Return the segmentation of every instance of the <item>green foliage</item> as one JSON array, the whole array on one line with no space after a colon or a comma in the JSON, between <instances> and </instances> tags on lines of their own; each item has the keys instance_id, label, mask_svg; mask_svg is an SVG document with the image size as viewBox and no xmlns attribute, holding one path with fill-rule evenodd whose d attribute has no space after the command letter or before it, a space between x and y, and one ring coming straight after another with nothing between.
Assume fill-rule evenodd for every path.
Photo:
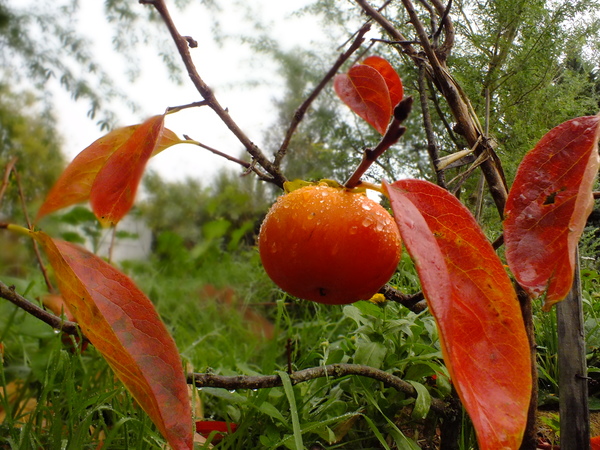
<instances>
[{"instance_id":1,"label":"green foliage","mask_svg":"<svg viewBox=\"0 0 600 450\"><path fill-rule=\"evenodd\" d=\"M175 183L166 183L156 174L149 174L145 179L145 188L149 197L139 205L140 217L150 226L155 238L156 257L163 260L166 265L183 264L192 266L212 263L215 258L221 257L221 249L235 250L242 245L254 245L256 231L273 198L265 185L258 183L253 177L241 177L224 171L216 177L208 187L202 187L199 182L192 180Z\"/></svg>"},{"instance_id":2,"label":"green foliage","mask_svg":"<svg viewBox=\"0 0 600 450\"><path fill-rule=\"evenodd\" d=\"M16 161L15 168L18 173L25 203L30 217L39 205L64 166L64 158L60 150L61 140L55 128L55 120L51 112L43 107L38 99L30 92L16 92L4 83L0 83L0 186L10 163ZM23 269L30 265L33 255L20 240L6 233L0 233L0 267L4 267L13 275L24 275ZM0 201L0 221L10 219L16 222L25 223L25 215L22 208L16 174L12 172L4 197Z\"/></svg>"},{"instance_id":3,"label":"green foliage","mask_svg":"<svg viewBox=\"0 0 600 450\"><path fill-rule=\"evenodd\" d=\"M43 107L38 99L30 92L15 92L8 85L0 83L0 170L3 175L8 164L13 158L17 158L16 167L20 175L22 186L27 204L31 207L31 212L38 206L49 189L64 167L65 161L60 149L62 143L55 127L55 119L51 112ZM16 183L11 183L0 213L6 216L19 218L19 211L21 207L18 198L18 191ZM44 164L35 163L44 160Z\"/></svg>"}]
</instances>

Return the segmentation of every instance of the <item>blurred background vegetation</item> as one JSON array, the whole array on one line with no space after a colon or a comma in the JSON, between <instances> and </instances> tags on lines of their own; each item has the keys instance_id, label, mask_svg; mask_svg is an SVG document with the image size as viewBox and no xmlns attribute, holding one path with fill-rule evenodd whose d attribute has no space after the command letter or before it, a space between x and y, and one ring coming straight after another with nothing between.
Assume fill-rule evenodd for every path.
<instances>
[{"instance_id":1,"label":"blurred background vegetation","mask_svg":"<svg viewBox=\"0 0 600 450\"><path fill-rule=\"evenodd\" d=\"M241 428L219 444L219 448L295 448L292 414L298 414L307 448L437 448L436 420L422 420L429 396L443 398L451 394L433 320L426 310L418 315L396 304L363 302L343 307L327 307L293 299L276 288L264 274L254 243L265 211L280 192L233 166L209 180L188 179L168 183L155 172L146 173L142 195L131 215L151 231L150 253L144 259L119 261L120 265L152 299L175 338L188 369L231 375L269 374L287 368L289 357L295 370L335 363L365 364L388 371L424 389L416 401L369 379L323 379L295 386L297 409L292 412L284 388L234 392L205 388L194 398L198 412L207 418L237 422ZM451 11L458 38L448 65L497 144L509 184L522 157L548 129L570 118L598 112L600 89L598 58L599 28L597 1L456 0ZM103 440L106 448L159 448L162 442L148 419L141 414L92 347L84 350L6 301L0 301L0 448L92 448ZM45 92L48 79L54 76L72 96L88 103L91 115L104 130L115 124L107 99L123 96L96 63L67 19L77 10L77 1L26 8L6 0L0 2L0 175L15 157L27 210L32 216L66 163L56 125L57 109ZM266 153L278 149L293 113L337 57L339 46L364 22L364 16L348 2L319 0L302 9L330 37L331 47L284 50L260 23L253 35L219 37L240 40L260 57L276 62L285 87L284 96L274 99L272 124L265 133ZM376 131L356 119L328 88L315 102L294 137L283 169L288 178L345 180L360 159L362 150L378 141ZM600 223L596 207L582 240L581 248L592 409L600 408ZM420 107L417 100L404 139L384 155L366 176L374 181L410 176L435 180L427 154ZM114 24L116 51L133 52L137 45L158 45L168 67L177 75L179 65L171 46L148 37L166 32L145 27L158 19L136 3L114 0L105 2L106 17ZM0 279L30 299L41 302L46 292L29 242L0 232ZM556 355L556 320L553 313L535 312L539 351L540 405L551 412L543 420L550 433L557 430L555 410L558 393ZM49 232L96 247L103 234L84 206L42 223ZM453 128L446 106L431 88L427 98L434 117L435 135L443 157L466 146ZM406 94L419 97L416 68L391 46L378 43L366 52L387 57L403 78ZM15 175L11 176L0 206L0 221L25 223ZM407 294L420 290L411 260L405 255L391 284ZM479 222L493 240L501 229L491 198L484 197ZM475 211L478 179L475 175L459 186L460 198ZM385 10L410 35L403 7L394 2ZM459 441L460 448L476 448L474 437L465 416ZM215 2L202 2L217 24L223 18ZM460 174L467 166L447 171L447 181ZM119 240L136 240L136 233L123 232ZM186 8L190 2L179 1L177 7Z\"/></svg>"}]
</instances>

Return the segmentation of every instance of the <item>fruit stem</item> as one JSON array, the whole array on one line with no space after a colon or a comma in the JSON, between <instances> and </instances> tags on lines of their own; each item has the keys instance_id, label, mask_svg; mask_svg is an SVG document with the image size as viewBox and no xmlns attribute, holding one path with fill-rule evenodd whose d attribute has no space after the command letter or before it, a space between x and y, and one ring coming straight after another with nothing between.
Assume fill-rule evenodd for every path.
<instances>
[{"instance_id":1,"label":"fruit stem","mask_svg":"<svg viewBox=\"0 0 600 450\"><path fill-rule=\"evenodd\" d=\"M381 194L385 195L385 192L382 186L369 182L361 181L359 180L358 184L354 187L348 190L353 191L361 192L368 189L379 192Z\"/></svg>"}]
</instances>

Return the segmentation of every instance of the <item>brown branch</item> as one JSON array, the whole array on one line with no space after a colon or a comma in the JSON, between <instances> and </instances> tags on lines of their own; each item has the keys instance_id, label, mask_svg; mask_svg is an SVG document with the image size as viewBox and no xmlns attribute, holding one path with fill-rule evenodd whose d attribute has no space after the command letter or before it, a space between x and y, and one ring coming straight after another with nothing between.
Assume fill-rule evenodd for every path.
<instances>
[{"instance_id":1,"label":"brown branch","mask_svg":"<svg viewBox=\"0 0 600 450\"><path fill-rule=\"evenodd\" d=\"M444 42L441 46L437 48L438 57L443 60L447 59L454 45L455 37L455 30L449 15L452 5L452 0L449 0L448 4L444 6L440 0L431 0L440 15L440 23L439 27L432 37L436 43L443 29L444 31L445 29Z\"/></svg>"},{"instance_id":2,"label":"brown branch","mask_svg":"<svg viewBox=\"0 0 600 450\"><path fill-rule=\"evenodd\" d=\"M413 386L400 378L384 371L366 366L353 364L334 364L291 372L290 378L293 385L303 382L325 377L332 378L339 378L351 375L367 377L381 382L411 397L417 397L417 392ZM281 378L277 375L253 376L225 376L208 373L193 373L187 375L187 382L197 387L213 387L231 390L242 389L262 389L282 386ZM449 412L447 405L442 399L431 398L431 409L436 413L445 417Z\"/></svg>"},{"instance_id":3,"label":"brown branch","mask_svg":"<svg viewBox=\"0 0 600 450\"><path fill-rule=\"evenodd\" d=\"M375 148L371 149L366 149L363 153L363 157L359 165L354 172L346 182L344 186L350 189L356 187L361 183L360 179L368 169L382 154L399 140L407 129L401 125L408 116L412 108L413 98L409 96L401 100L394 110L394 116L385 134Z\"/></svg>"},{"instance_id":4,"label":"brown branch","mask_svg":"<svg viewBox=\"0 0 600 450\"><path fill-rule=\"evenodd\" d=\"M282 144L275 157L274 161L274 165L279 167L287 151L292 137L303 118L306 112L312 103L331 79L333 78L339 69L362 44L364 41L364 36L370 29L370 25L366 23L358 32L351 46L342 54L338 58L331 68L309 96L295 112Z\"/></svg>"},{"instance_id":5,"label":"brown branch","mask_svg":"<svg viewBox=\"0 0 600 450\"><path fill-rule=\"evenodd\" d=\"M426 307L423 301L424 300L424 296L423 292L419 292L411 295L405 294L390 286L386 284L377 292L381 294L388 300L396 302L401 304L413 312L418 313L423 311Z\"/></svg>"},{"instance_id":6,"label":"brown branch","mask_svg":"<svg viewBox=\"0 0 600 450\"><path fill-rule=\"evenodd\" d=\"M439 153L430 113L426 82L425 81L425 70L422 64L419 64L418 85L422 115L428 144L427 146L427 150L436 175L437 183L440 187L446 188L446 184L444 170L439 170Z\"/></svg>"},{"instance_id":7,"label":"brown branch","mask_svg":"<svg viewBox=\"0 0 600 450\"><path fill-rule=\"evenodd\" d=\"M48 312L39 306L20 295L16 292L14 286L8 286L0 281L0 297L1 297L9 301L25 311L56 329L68 334L78 336L83 336L77 323L62 319L62 318Z\"/></svg>"},{"instance_id":8,"label":"brown branch","mask_svg":"<svg viewBox=\"0 0 600 450\"><path fill-rule=\"evenodd\" d=\"M182 36L178 31L167 8L164 0L138 0L142 4L152 5L157 11L166 25L187 70L190 79L206 103L237 138L254 160L270 174L270 178L266 180L282 187L286 179L278 167L269 160L256 144L255 145L231 117L226 109L222 107L216 98L213 91L204 81L200 76L194 64L189 50L191 38Z\"/></svg>"},{"instance_id":9,"label":"brown branch","mask_svg":"<svg viewBox=\"0 0 600 450\"><path fill-rule=\"evenodd\" d=\"M491 156L481 164L481 168L486 178L487 183L499 213L502 218L507 195L507 189L500 164L493 148L493 143L484 135L483 130L467 96L446 67L443 54L438 54L432 46L427 33L419 19L417 14L410 0L401 0L409 16L411 21L423 48L426 59L422 59L424 54L416 52L412 45L406 44L402 45L402 51L411 57L416 64L422 64L428 77L445 98L456 122L455 129L465 137L469 146L474 148L477 156L486 153ZM394 25L371 6L364 0L355 0L362 8L370 16L395 40L406 41L403 35L395 29ZM450 20L447 16L445 20Z\"/></svg>"}]
</instances>

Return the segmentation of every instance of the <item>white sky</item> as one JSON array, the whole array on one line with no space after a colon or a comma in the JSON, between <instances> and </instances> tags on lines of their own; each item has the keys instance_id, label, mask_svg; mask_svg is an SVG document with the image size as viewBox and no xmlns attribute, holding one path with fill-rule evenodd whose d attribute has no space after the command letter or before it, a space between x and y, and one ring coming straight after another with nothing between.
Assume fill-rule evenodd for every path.
<instances>
[{"instance_id":1,"label":"white sky","mask_svg":"<svg viewBox=\"0 0 600 450\"><path fill-rule=\"evenodd\" d=\"M189 7L183 14L172 8L172 15L181 34L192 36L200 45L191 51L200 76L215 90L219 102L229 109L231 115L255 143L261 145L264 129L275 119L271 100L281 94L283 83L274 75L270 75L269 61L253 61L248 49L231 43L220 49L212 39L208 19L200 7ZM202 100L185 73L182 87L170 81L163 63L155 48L150 47L140 54L141 75L132 85L125 75L125 63L122 56L112 50L110 26L104 22L101 2L82 1L79 29L93 41L94 53L103 67L143 110L139 113L133 113L123 106L118 108L121 126L138 123L150 116L164 112L164 108ZM272 33L283 46L310 45L323 36L314 25L289 16L291 12L307 4L309 0L251 0L261 18L271 25ZM150 161L149 167L155 169L167 180L177 180L189 176L196 178L208 178L223 165L237 170L236 165L197 147L189 145L178 145L167 150ZM235 156L240 155L241 145L209 109L205 107L186 110L166 117L166 126L179 135L186 134L194 139ZM70 160L104 133L86 115L88 107L84 102L73 102L67 94L57 88L55 94L60 107L59 128L65 139L65 152ZM237 10L229 6L223 25L229 28L223 31L234 33L245 26ZM269 81L262 87L244 88L241 84L249 77L253 79L263 77ZM171 39L165 26L164 31L165 40Z\"/></svg>"}]
</instances>

